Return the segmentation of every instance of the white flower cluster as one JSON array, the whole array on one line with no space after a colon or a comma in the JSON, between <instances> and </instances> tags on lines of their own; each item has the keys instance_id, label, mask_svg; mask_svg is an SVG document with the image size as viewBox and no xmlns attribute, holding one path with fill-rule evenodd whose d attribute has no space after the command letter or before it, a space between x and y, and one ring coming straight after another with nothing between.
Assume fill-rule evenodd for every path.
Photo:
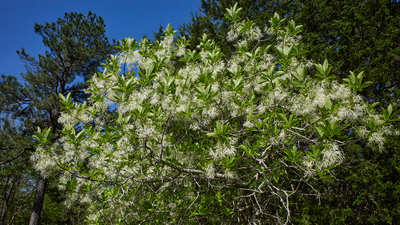
<instances>
[{"instance_id":1,"label":"white flower cluster","mask_svg":"<svg viewBox=\"0 0 400 225\"><path fill-rule=\"evenodd\" d=\"M263 33L259 27L257 26L253 26L249 29L247 29L242 32L241 32L246 25L246 21L243 21L238 23L234 23L231 27L230 31L227 33L227 37L226 39L230 42L232 42L237 41L240 36L243 38L239 41L243 44L239 44L239 45L246 46L249 41L259 40L263 37Z\"/></svg>"}]
</instances>

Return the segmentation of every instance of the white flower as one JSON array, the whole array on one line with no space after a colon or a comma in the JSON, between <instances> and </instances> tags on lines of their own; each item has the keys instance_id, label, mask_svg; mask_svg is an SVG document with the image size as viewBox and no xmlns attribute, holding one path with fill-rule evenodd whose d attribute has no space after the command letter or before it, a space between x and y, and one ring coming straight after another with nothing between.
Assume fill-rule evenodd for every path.
<instances>
[{"instance_id":1,"label":"white flower","mask_svg":"<svg viewBox=\"0 0 400 225\"><path fill-rule=\"evenodd\" d=\"M308 168L306 169L311 170L314 166L315 163L314 160L309 159L311 158L305 157L304 161L303 159L303 164Z\"/></svg>"},{"instance_id":2,"label":"white flower","mask_svg":"<svg viewBox=\"0 0 400 225\"><path fill-rule=\"evenodd\" d=\"M226 170L225 173L225 175L226 177L231 179L235 177L235 173L234 172L230 170Z\"/></svg>"},{"instance_id":3,"label":"white flower","mask_svg":"<svg viewBox=\"0 0 400 225\"><path fill-rule=\"evenodd\" d=\"M218 116L218 112L216 108L217 107L211 107L211 108L205 111L203 111L203 114L210 117L212 119L216 118Z\"/></svg>"},{"instance_id":4,"label":"white flower","mask_svg":"<svg viewBox=\"0 0 400 225\"><path fill-rule=\"evenodd\" d=\"M262 36L262 33L259 27L253 27L251 30L250 38L253 40L260 40Z\"/></svg>"},{"instance_id":5,"label":"white flower","mask_svg":"<svg viewBox=\"0 0 400 225\"><path fill-rule=\"evenodd\" d=\"M322 152L323 157L320 167L328 167L338 163L340 164L343 160L343 155L339 148L336 144L333 143L328 145L330 146Z\"/></svg>"},{"instance_id":6,"label":"white flower","mask_svg":"<svg viewBox=\"0 0 400 225\"><path fill-rule=\"evenodd\" d=\"M73 116L68 113L62 112L60 118L59 116L58 122L65 125L72 125L77 123L78 122L78 118L77 120L76 116Z\"/></svg>"},{"instance_id":7,"label":"white flower","mask_svg":"<svg viewBox=\"0 0 400 225\"><path fill-rule=\"evenodd\" d=\"M278 138L283 142L285 141L287 136L286 137L286 133L284 129L283 128L279 134Z\"/></svg>"},{"instance_id":8,"label":"white flower","mask_svg":"<svg viewBox=\"0 0 400 225\"><path fill-rule=\"evenodd\" d=\"M238 38L239 34L238 32L231 30L227 33L227 39L229 42L233 42L234 41Z\"/></svg>"},{"instance_id":9,"label":"white flower","mask_svg":"<svg viewBox=\"0 0 400 225\"><path fill-rule=\"evenodd\" d=\"M200 130L201 130L201 129L198 123L195 122L195 123L190 124L189 129L191 129L195 131Z\"/></svg>"},{"instance_id":10,"label":"white flower","mask_svg":"<svg viewBox=\"0 0 400 225\"><path fill-rule=\"evenodd\" d=\"M186 106L184 105L180 105L180 106L176 108L177 113L178 112L182 112L186 111Z\"/></svg>"},{"instance_id":11,"label":"white flower","mask_svg":"<svg viewBox=\"0 0 400 225\"><path fill-rule=\"evenodd\" d=\"M322 88L318 88L317 91L314 101L314 104L321 108L325 106L326 104L326 98L327 96L325 94L323 89Z\"/></svg>"},{"instance_id":12,"label":"white flower","mask_svg":"<svg viewBox=\"0 0 400 225\"><path fill-rule=\"evenodd\" d=\"M176 55L180 57L183 56L184 56L185 52L186 52L186 48L184 47L179 47L178 51L177 51Z\"/></svg>"},{"instance_id":13,"label":"white flower","mask_svg":"<svg viewBox=\"0 0 400 225\"><path fill-rule=\"evenodd\" d=\"M382 133L375 132L369 137L368 141L368 145L372 147L373 147L377 146L379 150L382 150L384 148L384 144L385 138L384 138Z\"/></svg>"},{"instance_id":14,"label":"white flower","mask_svg":"<svg viewBox=\"0 0 400 225\"><path fill-rule=\"evenodd\" d=\"M206 177L210 179L214 177L215 172L214 171L214 167L213 163L211 163L206 167L205 172Z\"/></svg>"},{"instance_id":15,"label":"white flower","mask_svg":"<svg viewBox=\"0 0 400 225\"><path fill-rule=\"evenodd\" d=\"M369 132L365 126L361 126L357 131L358 136L362 138L366 138L368 136Z\"/></svg>"},{"instance_id":16,"label":"white flower","mask_svg":"<svg viewBox=\"0 0 400 225\"><path fill-rule=\"evenodd\" d=\"M154 105L158 104L160 100L160 96L159 93L154 93L151 97L150 104Z\"/></svg>"},{"instance_id":17,"label":"white flower","mask_svg":"<svg viewBox=\"0 0 400 225\"><path fill-rule=\"evenodd\" d=\"M139 50L134 50L136 51L124 52L120 53L119 56L119 63L127 65L127 68L130 69L134 69L136 65L137 66L140 66L142 61L142 57L139 53Z\"/></svg>"},{"instance_id":18,"label":"white flower","mask_svg":"<svg viewBox=\"0 0 400 225\"><path fill-rule=\"evenodd\" d=\"M246 121L243 125L245 127L249 128L254 127L254 125L251 121L247 120Z\"/></svg>"},{"instance_id":19,"label":"white flower","mask_svg":"<svg viewBox=\"0 0 400 225\"><path fill-rule=\"evenodd\" d=\"M232 145L225 146L227 145L219 142L213 147L215 148L210 149L210 155L214 158L218 160L219 160L226 156L230 156L234 155L236 151Z\"/></svg>"}]
</instances>

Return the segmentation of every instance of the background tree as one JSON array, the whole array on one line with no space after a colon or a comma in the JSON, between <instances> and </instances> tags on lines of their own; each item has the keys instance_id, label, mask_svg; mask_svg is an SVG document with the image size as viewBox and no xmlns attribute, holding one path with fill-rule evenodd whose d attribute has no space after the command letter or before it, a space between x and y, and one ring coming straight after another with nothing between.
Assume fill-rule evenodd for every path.
<instances>
[{"instance_id":1,"label":"background tree","mask_svg":"<svg viewBox=\"0 0 400 225\"><path fill-rule=\"evenodd\" d=\"M357 1L301 1L302 6L298 13L292 15L296 21L305 21L304 39L307 44L308 56L313 55L316 60L320 60L326 57L332 58L335 62L335 71L341 77L347 76L346 71L364 71L366 75L366 79L373 81L375 84L364 91L363 95L367 97L370 101L379 101L385 105L391 100L395 100L400 97L398 87L399 79L400 51L400 5L399 1L379 0Z\"/></svg>"},{"instance_id":2,"label":"background tree","mask_svg":"<svg viewBox=\"0 0 400 225\"><path fill-rule=\"evenodd\" d=\"M24 49L16 52L25 63L27 70L22 76L26 83L21 86L14 77L3 77L1 85L1 99L4 107L2 112L8 113L5 109L9 110L9 117L4 117L4 124L10 124L11 117L19 126L9 126L9 129L20 129L12 133L3 133L9 138L5 140L15 140L13 145L6 144L2 147L5 158L11 168L19 159L26 161L30 154L25 151L33 149L34 144L31 138L36 127L51 127L56 140L61 128L58 122L60 113L58 93L66 94L70 93L75 102L83 102L87 96L84 91L87 86L85 82L98 70L101 63L114 51L105 34L105 24L103 19L90 12L86 16L80 13L65 13L64 17L53 23L35 24L34 29L43 39L43 44L49 49L46 53L35 58L26 53ZM47 178L40 173L36 187L36 193L34 200L33 209L29 224L38 224L46 191ZM45 223L51 223L47 221L55 218L43 218ZM18 160L9 161L19 155ZM27 137L28 141L23 141L23 137Z\"/></svg>"},{"instance_id":3,"label":"background tree","mask_svg":"<svg viewBox=\"0 0 400 225\"><path fill-rule=\"evenodd\" d=\"M365 78L375 83L361 93L369 102L380 102L383 107L391 102L398 108L400 94L398 86L399 82L400 24L399 1L374 0L366 1L300 1L302 6L298 13L293 13L292 18L297 21L304 21L304 28L303 39L306 44L307 56L317 60L327 58L332 59L333 72L342 78L347 76L347 71L365 71ZM354 156L335 171L340 182L331 184L320 206L315 200L305 204L299 217L303 218L302 222L319 223L323 221L334 223L356 224L361 222L370 224L381 223L389 224L400 220L400 196L397 191L400 187L400 183L397 178L400 174L397 169L400 165L397 159L399 154L399 144L396 138L386 140L386 151L378 154L360 142L345 151Z\"/></svg>"},{"instance_id":4,"label":"background tree","mask_svg":"<svg viewBox=\"0 0 400 225\"><path fill-rule=\"evenodd\" d=\"M35 181L37 177L29 160L29 155L34 150L33 141L25 125L32 127L30 123L34 114L29 107L23 110L24 99L29 95L26 89L18 82L16 77L2 75L0 82L0 100L1 104L0 109L1 114L0 123L0 146L1 150L0 161L0 188L1 192L0 199L0 224L28 223L26 215L29 215L32 206ZM16 100L20 100L19 104Z\"/></svg>"},{"instance_id":5,"label":"background tree","mask_svg":"<svg viewBox=\"0 0 400 225\"><path fill-rule=\"evenodd\" d=\"M184 24L179 28L181 36L186 36L190 41L190 48L194 49L199 43L199 39L206 30L217 43L226 44L222 49L225 54L229 54L232 44L227 43L223 38L228 32L229 22L224 16L224 9L237 2L243 9L243 19L250 19L262 29L268 24L268 19L276 12L305 26L302 35L305 41L308 58L318 61L328 58L334 60L333 68L340 78L347 78L348 71L365 72L366 79L373 81L375 85L366 89L363 94L372 101L388 102L399 98L398 87L398 73L400 44L399 14L400 6L399 1L379 0L357 1L332 1L316 0L308 1L296 0L292 1L260 0L243 0L239 1L227 0L201 0L199 13L192 15L192 23Z\"/></svg>"}]
</instances>

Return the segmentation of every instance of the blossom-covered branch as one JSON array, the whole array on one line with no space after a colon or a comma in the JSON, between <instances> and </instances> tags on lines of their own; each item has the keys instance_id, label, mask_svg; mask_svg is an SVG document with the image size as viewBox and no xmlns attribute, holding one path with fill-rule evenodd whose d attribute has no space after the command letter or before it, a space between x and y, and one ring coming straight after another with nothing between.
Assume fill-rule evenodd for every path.
<instances>
[{"instance_id":1,"label":"blossom-covered branch","mask_svg":"<svg viewBox=\"0 0 400 225\"><path fill-rule=\"evenodd\" d=\"M304 58L300 34L302 27L291 21L287 22L277 14L270 20L271 26L262 31L250 21L239 22L240 10L236 5L228 10L226 15L233 23L226 39L236 44L231 58L225 58L218 46L204 34L196 50L185 49L188 45L187 39L175 37L176 31L169 25L162 40L152 43L146 39L139 42L129 38L122 40L119 54L111 57L104 66L104 72L94 76L87 91L91 96L89 103L72 103L71 96L61 97L64 110L59 121L64 124L63 137L55 143L43 142L34 155L37 168L49 174L61 170L60 187L68 189L70 194L67 205L78 199L91 205L92 213L87 222L95 224L117 221L122 224L161 221L208 223L232 223L247 224L265 221L286 224L291 220L291 198L296 195L320 195L308 182L313 179L325 179L346 156L342 149L348 144L355 141L361 141L378 150L382 150L385 136L400 134L389 124L398 119L397 112L391 108L385 109L385 115L375 115L374 105L370 105L356 92L370 84L352 82L363 77L352 74L343 82L335 80L327 60L322 64L314 64ZM46 136L44 132L37 132L37 139L44 140ZM276 40L275 44L264 45L264 39Z\"/></svg>"}]
</instances>

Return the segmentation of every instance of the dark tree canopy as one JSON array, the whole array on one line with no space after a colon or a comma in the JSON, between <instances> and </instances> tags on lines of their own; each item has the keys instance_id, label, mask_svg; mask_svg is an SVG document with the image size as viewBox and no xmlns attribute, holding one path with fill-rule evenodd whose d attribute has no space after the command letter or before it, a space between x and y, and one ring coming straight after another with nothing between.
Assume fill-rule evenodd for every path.
<instances>
[{"instance_id":1,"label":"dark tree canopy","mask_svg":"<svg viewBox=\"0 0 400 225\"><path fill-rule=\"evenodd\" d=\"M112 47L109 43L108 39L105 35L105 26L103 18L89 12L88 16L78 13L66 13L63 19L59 18L57 22L47 23L45 25L35 24L34 29L36 33L42 36L44 45L50 49L43 55L39 55L38 59L30 57L24 50L18 52L22 60L26 61L27 71L23 76L25 80L37 88L44 91L49 91L53 93L60 93L73 92L75 100L79 101L84 98L83 91L85 87L84 81L88 80L98 69L100 65L108 56L112 51ZM46 86L41 82L45 80ZM77 77L80 77L80 81Z\"/></svg>"},{"instance_id":2,"label":"dark tree canopy","mask_svg":"<svg viewBox=\"0 0 400 225\"><path fill-rule=\"evenodd\" d=\"M334 60L334 68L336 68L333 72L343 78L348 75L346 71L365 72L367 80L373 81L375 85L366 90L363 94L372 101L379 101L387 105L390 100L395 100L400 97L400 93L398 87L399 83L400 49L400 5L398 1L379 0L357 1L334 1L322 0L314 1L301 1L302 7L299 13L293 15L294 20L304 22L304 42L309 43L307 47L309 56L313 56L318 61L328 58Z\"/></svg>"},{"instance_id":3,"label":"dark tree canopy","mask_svg":"<svg viewBox=\"0 0 400 225\"><path fill-rule=\"evenodd\" d=\"M229 22L224 16L224 9L236 3L243 8L243 20L250 19L263 29L275 12L285 16L288 20L293 19L298 24L304 25L302 36L308 52L307 57L321 63L325 58L329 58L333 63L334 73L341 78L346 78L349 71L359 72L364 71L366 75L365 79L376 83L362 93L372 101L382 101L385 105L391 100L398 99L400 95L398 90L400 57L400 5L399 1L379 0L357 1L307 0L296 0L292 1L284 0L243 0L239 1L227 0L201 0L200 12L192 15L191 23L181 25L180 30L181 36L186 36L190 41L190 48L195 49L204 32L207 31L213 39L219 43L224 53L229 56L233 45L228 43L223 38L228 31Z\"/></svg>"}]
</instances>

